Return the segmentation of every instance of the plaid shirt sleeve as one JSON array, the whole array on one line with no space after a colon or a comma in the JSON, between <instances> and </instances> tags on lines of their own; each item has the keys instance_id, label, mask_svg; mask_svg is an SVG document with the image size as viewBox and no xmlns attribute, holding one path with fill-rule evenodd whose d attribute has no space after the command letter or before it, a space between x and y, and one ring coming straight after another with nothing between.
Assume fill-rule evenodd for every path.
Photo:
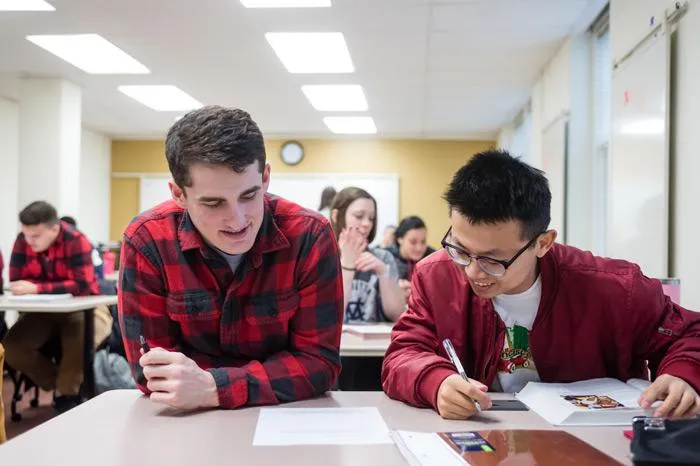
<instances>
[{"instance_id":1,"label":"plaid shirt sleeve","mask_svg":"<svg viewBox=\"0 0 700 466\"><path fill-rule=\"evenodd\" d=\"M10 280L14 281L26 279L37 285L39 294L59 294L68 293L78 296L93 294L96 278L91 256L92 252L92 246L84 236L80 235L66 242L66 256L63 260L64 264L56 264L55 267L64 267L65 274L70 278L62 280L39 281L33 278L27 278L24 269L28 263L28 243L21 236L15 243L10 262Z\"/></svg>"},{"instance_id":2,"label":"plaid shirt sleeve","mask_svg":"<svg viewBox=\"0 0 700 466\"><path fill-rule=\"evenodd\" d=\"M269 356L263 361L256 360L231 364L214 361L207 355L195 353L190 356L201 367L208 367L217 385L220 407L235 408L247 405L263 405L297 400L322 394L332 386L340 371L339 347L342 317L342 281L337 244L327 222L319 223L315 228L305 233L304 245L298 267L299 308L290 322L289 349ZM171 323L167 314L163 278L151 248L125 237L121 255L121 284L119 296L119 314L127 356L139 388L145 393L149 394L138 360L140 356L139 336L146 332L150 344L171 351L180 351L178 330Z\"/></svg>"}]
</instances>

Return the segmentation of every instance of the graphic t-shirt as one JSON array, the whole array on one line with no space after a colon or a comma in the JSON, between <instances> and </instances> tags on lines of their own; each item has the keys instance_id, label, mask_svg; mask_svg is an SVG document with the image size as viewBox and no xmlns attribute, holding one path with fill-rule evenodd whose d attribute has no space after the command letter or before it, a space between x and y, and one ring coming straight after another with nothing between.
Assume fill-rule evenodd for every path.
<instances>
[{"instance_id":1,"label":"graphic t-shirt","mask_svg":"<svg viewBox=\"0 0 700 466\"><path fill-rule=\"evenodd\" d=\"M379 291L379 277L373 272L358 272L354 274L344 321L346 323L384 322L388 320L384 314L381 302L381 297ZM398 283L398 273L395 261L391 253L383 249L377 248L371 248L369 251L387 265L389 277Z\"/></svg>"},{"instance_id":2,"label":"graphic t-shirt","mask_svg":"<svg viewBox=\"0 0 700 466\"><path fill-rule=\"evenodd\" d=\"M540 381L529 343L529 334L536 316L541 296L541 279L538 277L534 284L527 290L521 293L512 295L499 295L492 299L496 311L506 326L506 336L499 360L497 376L493 389L509 393L515 393L519 391L530 381Z\"/></svg>"}]
</instances>

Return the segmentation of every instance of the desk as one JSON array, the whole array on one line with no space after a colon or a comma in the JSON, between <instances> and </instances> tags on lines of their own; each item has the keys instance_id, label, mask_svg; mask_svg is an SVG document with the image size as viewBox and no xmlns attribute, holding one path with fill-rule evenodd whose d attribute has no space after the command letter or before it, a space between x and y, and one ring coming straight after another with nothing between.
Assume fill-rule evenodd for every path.
<instances>
[{"instance_id":1,"label":"desk","mask_svg":"<svg viewBox=\"0 0 700 466\"><path fill-rule=\"evenodd\" d=\"M0 296L0 311L14 310L19 312L64 313L83 311L85 316L84 335L84 386L85 396L89 398L94 396L94 373L93 368L94 346L94 318L93 311L95 307L102 305L113 305L117 303L117 296L91 296L75 297L68 299L58 299L54 301L16 301L7 296Z\"/></svg>"},{"instance_id":2,"label":"desk","mask_svg":"<svg viewBox=\"0 0 700 466\"><path fill-rule=\"evenodd\" d=\"M106 280L111 281L115 281L115 282L119 280L119 271L117 270L105 275L104 278Z\"/></svg>"},{"instance_id":3,"label":"desk","mask_svg":"<svg viewBox=\"0 0 700 466\"><path fill-rule=\"evenodd\" d=\"M214 410L185 415L163 406L152 403L135 390L119 390L105 393L0 446L0 465L25 466L51 464L58 466L115 466L152 465L183 466L197 465L220 466L236 464L257 465L313 466L320 465L406 466L406 462L393 444L370 446L331 446L252 447L252 443L260 408L248 408L234 411ZM382 392L332 392L321 398L288 404L283 407L347 407L376 406L390 429L423 431L495 429L507 428L552 429L543 419L531 412L492 412L483 414L484 422L443 420L432 410L413 408L388 398ZM629 444L620 427L590 427L566 429L624 464L632 464L627 457ZM493 396L507 397L511 395L500 394Z\"/></svg>"},{"instance_id":4,"label":"desk","mask_svg":"<svg viewBox=\"0 0 700 466\"><path fill-rule=\"evenodd\" d=\"M379 357L383 358L390 343L390 337L384 338L365 338L343 331L341 335L340 351L340 355L344 357ZM378 326L386 327L386 324L375 324Z\"/></svg>"}]
</instances>

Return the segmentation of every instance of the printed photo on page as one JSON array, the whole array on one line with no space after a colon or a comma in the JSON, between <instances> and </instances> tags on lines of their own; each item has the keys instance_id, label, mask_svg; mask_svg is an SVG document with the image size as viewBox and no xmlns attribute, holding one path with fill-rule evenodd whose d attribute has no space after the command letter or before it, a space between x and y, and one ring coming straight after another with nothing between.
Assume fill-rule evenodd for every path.
<instances>
[{"instance_id":1,"label":"printed photo on page","mask_svg":"<svg viewBox=\"0 0 700 466\"><path fill-rule=\"evenodd\" d=\"M593 410L600 409L607 409L620 408L624 407L623 404L608 396L604 395L562 395L563 398L579 408L589 409Z\"/></svg>"}]
</instances>

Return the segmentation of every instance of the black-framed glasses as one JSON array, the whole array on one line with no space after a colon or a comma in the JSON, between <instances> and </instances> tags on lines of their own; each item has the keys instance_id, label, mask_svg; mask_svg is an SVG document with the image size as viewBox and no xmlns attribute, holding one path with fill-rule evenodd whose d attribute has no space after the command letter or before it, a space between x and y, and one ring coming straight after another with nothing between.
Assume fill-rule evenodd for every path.
<instances>
[{"instance_id":1,"label":"black-framed glasses","mask_svg":"<svg viewBox=\"0 0 700 466\"><path fill-rule=\"evenodd\" d=\"M508 268L528 249L532 246L542 233L540 233L533 238L523 247L509 260L500 260L484 256L474 255L455 245L448 243L447 239L451 232L452 228L450 227L443 238L441 244L446 250L453 261L460 266L466 267L470 265L472 260L476 260L477 264L481 270L489 275L499 277L503 276Z\"/></svg>"}]
</instances>

